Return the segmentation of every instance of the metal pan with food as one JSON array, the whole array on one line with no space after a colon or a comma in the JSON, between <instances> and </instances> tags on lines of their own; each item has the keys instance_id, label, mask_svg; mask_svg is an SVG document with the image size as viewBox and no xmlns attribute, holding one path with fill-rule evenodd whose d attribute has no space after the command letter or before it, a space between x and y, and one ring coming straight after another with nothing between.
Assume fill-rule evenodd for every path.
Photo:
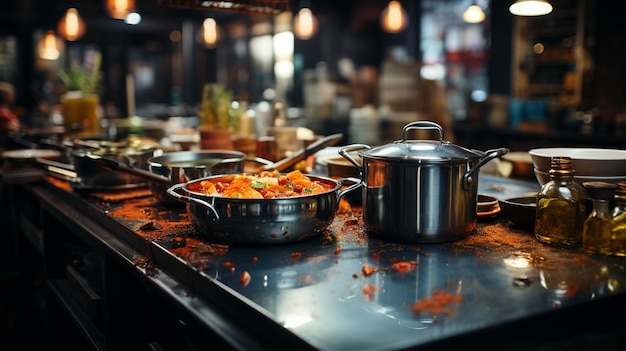
<instances>
[{"instance_id":1,"label":"metal pan with food","mask_svg":"<svg viewBox=\"0 0 626 351\"><path fill-rule=\"evenodd\" d=\"M238 174L213 176L175 185L167 190L168 195L187 204L187 210L192 224L197 231L208 239L217 243L250 245L257 244L280 244L305 240L321 235L332 221L339 206L340 200L346 193L361 187L360 179L348 178L337 180L325 177L304 174L299 171L284 173L273 171L264 171L253 174ZM355 183L341 190L343 182L349 180Z\"/></svg>"}]
</instances>

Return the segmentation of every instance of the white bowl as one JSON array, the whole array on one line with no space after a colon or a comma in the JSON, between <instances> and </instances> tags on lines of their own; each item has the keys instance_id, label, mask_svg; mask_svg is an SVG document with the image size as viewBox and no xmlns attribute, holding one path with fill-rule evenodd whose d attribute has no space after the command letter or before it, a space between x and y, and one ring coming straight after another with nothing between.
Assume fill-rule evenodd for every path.
<instances>
[{"instance_id":1,"label":"white bowl","mask_svg":"<svg viewBox=\"0 0 626 351\"><path fill-rule=\"evenodd\" d=\"M616 183L620 181L626 181L626 175L616 176L609 176L605 177L601 176L597 176L575 175L574 177L574 181L581 185L585 182L597 181L611 183ZM535 168L534 171L536 178L540 185L543 185L549 181L550 179L549 173L539 170Z\"/></svg>"},{"instance_id":2,"label":"white bowl","mask_svg":"<svg viewBox=\"0 0 626 351\"><path fill-rule=\"evenodd\" d=\"M534 168L547 173L550 169L551 157L566 156L572 158L572 167L575 171L577 176L592 177L613 177L626 175L626 150L617 149L591 148L555 147L556 148L536 148L529 151Z\"/></svg>"}]
</instances>

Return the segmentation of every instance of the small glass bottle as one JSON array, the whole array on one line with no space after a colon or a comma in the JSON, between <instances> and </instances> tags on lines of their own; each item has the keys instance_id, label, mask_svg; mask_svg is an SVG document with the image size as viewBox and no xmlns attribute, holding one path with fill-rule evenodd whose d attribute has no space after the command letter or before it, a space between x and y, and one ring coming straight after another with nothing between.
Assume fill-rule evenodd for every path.
<instances>
[{"instance_id":1,"label":"small glass bottle","mask_svg":"<svg viewBox=\"0 0 626 351\"><path fill-rule=\"evenodd\" d=\"M575 172L571 165L571 157L552 157L551 161L550 180L542 186L537 195L537 201L536 218L534 232L537 239L544 243L567 246L577 246L581 244L582 240L583 225L586 218L586 203L587 194L585 189L579 184L574 181Z\"/></svg>"},{"instance_id":2,"label":"small glass bottle","mask_svg":"<svg viewBox=\"0 0 626 351\"><path fill-rule=\"evenodd\" d=\"M618 256L626 257L626 181L621 181L617 183L617 188L614 199L615 203L612 214L611 249L612 254Z\"/></svg>"},{"instance_id":3,"label":"small glass bottle","mask_svg":"<svg viewBox=\"0 0 626 351\"><path fill-rule=\"evenodd\" d=\"M616 185L611 183L601 182L584 182L583 185L587 191L592 201L593 206L590 214L584 223L582 245L584 250L591 254L599 254L610 255L612 252L612 241L611 237L612 225L612 216L609 205L615 194Z\"/></svg>"}]
</instances>

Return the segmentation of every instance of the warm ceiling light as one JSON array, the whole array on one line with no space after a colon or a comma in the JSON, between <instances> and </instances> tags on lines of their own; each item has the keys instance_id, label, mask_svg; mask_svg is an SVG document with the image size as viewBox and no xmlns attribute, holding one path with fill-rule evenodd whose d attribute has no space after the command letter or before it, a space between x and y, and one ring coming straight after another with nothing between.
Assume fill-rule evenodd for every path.
<instances>
[{"instance_id":1,"label":"warm ceiling light","mask_svg":"<svg viewBox=\"0 0 626 351\"><path fill-rule=\"evenodd\" d=\"M293 23L293 27L294 33L296 37L302 40L307 40L311 38L316 34L318 27L318 23L316 18L310 9L311 8L303 7L294 18Z\"/></svg>"},{"instance_id":2,"label":"warm ceiling light","mask_svg":"<svg viewBox=\"0 0 626 351\"><path fill-rule=\"evenodd\" d=\"M127 15L133 11L135 7L135 0L105 0L105 7L108 14L112 17L118 19L125 19Z\"/></svg>"},{"instance_id":3,"label":"warm ceiling light","mask_svg":"<svg viewBox=\"0 0 626 351\"><path fill-rule=\"evenodd\" d=\"M204 43L205 47L209 48L213 48L216 46L219 39L219 29L217 24L214 18L206 18L203 23L203 26L201 34L203 43Z\"/></svg>"},{"instance_id":4,"label":"warm ceiling light","mask_svg":"<svg viewBox=\"0 0 626 351\"><path fill-rule=\"evenodd\" d=\"M381 25L384 30L390 33L398 33L402 31L407 28L408 22L408 17L406 12L403 8L399 1L393 0L389 2L387 7L382 11L381 16Z\"/></svg>"},{"instance_id":5,"label":"warm ceiling light","mask_svg":"<svg viewBox=\"0 0 626 351\"><path fill-rule=\"evenodd\" d=\"M462 17L465 22L470 23L479 23L484 21L485 19L485 14L481 7L475 4L472 4L467 8Z\"/></svg>"},{"instance_id":6,"label":"warm ceiling light","mask_svg":"<svg viewBox=\"0 0 626 351\"><path fill-rule=\"evenodd\" d=\"M61 41L55 34L53 30L48 30L47 32L41 40L38 45L38 53L41 58L47 60L56 60L59 58L62 45Z\"/></svg>"},{"instance_id":7,"label":"warm ceiling light","mask_svg":"<svg viewBox=\"0 0 626 351\"><path fill-rule=\"evenodd\" d=\"M538 16L545 15L551 13L553 9L552 5L548 2L544 0L518 0L509 7L510 13L520 16Z\"/></svg>"},{"instance_id":8,"label":"warm ceiling light","mask_svg":"<svg viewBox=\"0 0 626 351\"><path fill-rule=\"evenodd\" d=\"M66 13L61 19L58 24L57 29L60 36L66 40L71 41L76 41L84 35L86 28L85 22L83 20L80 16L76 8L69 8Z\"/></svg>"}]
</instances>

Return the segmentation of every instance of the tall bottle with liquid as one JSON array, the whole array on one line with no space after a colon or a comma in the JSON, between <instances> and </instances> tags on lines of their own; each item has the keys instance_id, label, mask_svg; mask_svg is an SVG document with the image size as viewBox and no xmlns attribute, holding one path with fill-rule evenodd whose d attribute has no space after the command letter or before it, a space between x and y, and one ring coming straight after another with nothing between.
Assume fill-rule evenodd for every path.
<instances>
[{"instance_id":1,"label":"tall bottle with liquid","mask_svg":"<svg viewBox=\"0 0 626 351\"><path fill-rule=\"evenodd\" d=\"M539 241L550 244L569 246L578 246L582 243L583 225L586 219L586 200L588 196L586 190L579 184L574 181L575 170L571 167L571 157L553 157L551 160L550 181L544 184L537 195L537 201L536 218L534 232L535 236Z\"/></svg>"}]
</instances>

